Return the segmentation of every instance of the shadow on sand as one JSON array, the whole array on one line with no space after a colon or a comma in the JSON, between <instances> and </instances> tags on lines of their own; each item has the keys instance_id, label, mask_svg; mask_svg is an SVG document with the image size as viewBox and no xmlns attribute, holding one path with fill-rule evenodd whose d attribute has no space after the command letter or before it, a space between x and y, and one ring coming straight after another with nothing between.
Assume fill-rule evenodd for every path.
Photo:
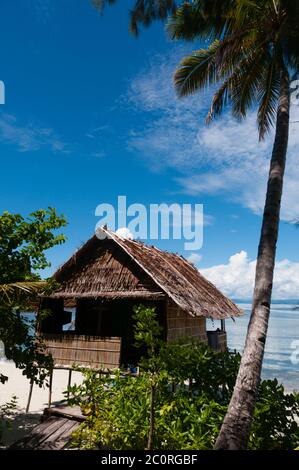
<instances>
[{"instance_id":1,"label":"shadow on sand","mask_svg":"<svg viewBox=\"0 0 299 470\"><path fill-rule=\"evenodd\" d=\"M22 439L26 435L41 421L42 413L31 413L19 412L11 417L7 426L4 426L1 445L0 448L4 449L8 447L17 440Z\"/></svg>"}]
</instances>

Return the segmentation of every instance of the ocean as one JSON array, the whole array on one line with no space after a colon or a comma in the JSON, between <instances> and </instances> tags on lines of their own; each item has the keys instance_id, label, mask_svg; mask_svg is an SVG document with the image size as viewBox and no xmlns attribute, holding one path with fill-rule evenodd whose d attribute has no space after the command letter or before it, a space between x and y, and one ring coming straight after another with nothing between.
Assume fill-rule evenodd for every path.
<instances>
[{"instance_id":1,"label":"ocean","mask_svg":"<svg viewBox=\"0 0 299 470\"><path fill-rule=\"evenodd\" d=\"M284 386L287 391L299 390L299 310L296 310L296 303L294 302L276 303L272 303L270 320L265 352L262 375L263 379L272 379L276 377ZM244 316L233 320L226 320L226 324L228 347L241 353L243 349L250 315L250 304L246 303L238 302L239 307L244 310ZM4 353L0 343L0 360L4 358ZM213 329L209 319L207 322L207 329ZM216 321L214 327L218 326Z\"/></svg>"},{"instance_id":2,"label":"ocean","mask_svg":"<svg viewBox=\"0 0 299 470\"><path fill-rule=\"evenodd\" d=\"M296 309L296 302L290 303L273 303L271 307L271 313L267 338L263 365L262 378L267 379L272 379L276 377L284 386L287 391L299 390L299 310ZM242 354L250 315L251 304L247 303L242 303L238 302L239 307L244 310L244 316L234 320L226 320L226 325L228 345L229 349L235 349Z\"/></svg>"}]
</instances>

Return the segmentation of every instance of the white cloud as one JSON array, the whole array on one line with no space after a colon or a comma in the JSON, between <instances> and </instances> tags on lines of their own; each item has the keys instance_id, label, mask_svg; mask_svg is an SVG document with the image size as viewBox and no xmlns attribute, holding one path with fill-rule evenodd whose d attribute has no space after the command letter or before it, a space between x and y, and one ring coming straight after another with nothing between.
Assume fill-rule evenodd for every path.
<instances>
[{"instance_id":1,"label":"white cloud","mask_svg":"<svg viewBox=\"0 0 299 470\"><path fill-rule=\"evenodd\" d=\"M231 297L243 299L248 299L252 298L255 274L256 260L250 260L244 250L230 257L227 264L223 264L200 270L203 275L212 282L225 294ZM273 299L292 299L299 298L299 262L295 262L286 259L276 262L273 289Z\"/></svg>"},{"instance_id":2,"label":"white cloud","mask_svg":"<svg viewBox=\"0 0 299 470\"><path fill-rule=\"evenodd\" d=\"M53 129L50 128L40 127L33 124L29 124L25 126L18 123L16 118L14 116L5 114L0 119L0 141L9 144L17 145L16 146L19 152L35 151L45 147L49 148L52 152L60 152L67 153L68 151L64 142L57 137Z\"/></svg>"},{"instance_id":3,"label":"white cloud","mask_svg":"<svg viewBox=\"0 0 299 470\"><path fill-rule=\"evenodd\" d=\"M134 237L131 231L126 227L122 227L118 229L117 229L115 233L120 237L126 239L134 239Z\"/></svg>"},{"instance_id":4,"label":"white cloud","mask_svg":"<svg viewBox=\"0 0 299 470\"><path fill-rule=\"evenodd\" d=\"M228 112L209 126L205 125L204 118L208 110L212 92L206 92L181 100L177 99L172 84L172 76L182 56L190 51L190 47L171 52L168 57L164 55L152 58L147 68L131 82L128 94L128 101L141 115L140 127L132 130L129 139L129 147L144 156L153 171L160 171L164 168L174 168L178 173L176 180L180 185L184 193L194 195L221 195L246 207L256 214L262 214L264 204L267 178L273 142L273 133L262 142L258 142L258 136L255 112L250 112L246 120L238 123ZM299 123L291 123L288 157L282 204L282 219L289 220L299 216L299 170L298 159L299 137ZM299 120L299 106L292 106L291 121Z\"/></svg>"},{"instance_id":5,"label":"white cloud","mask_svg":"<svg viewBox=\"0 0 299 470\"><path fill-rule=\"evenodd\" d=\"M201 261L202 257L203 256L197 253L191 253L191 254L187 259L189 262L195 265L196 265Z\"/></svg>"},{"instance_id":6,"label":"white cloud","mask_svg":"<svg viewBox=\"0 0 299 470\"><path fill-rule=\"evenodd\" d=\"M200 115L208 109L210 99L208 93L202 93L200 97L194 96L181 100L177 99L172 83L173 73L179 61L186 53L188 49L184 48L178 48L175 53L170 53L168 57L157 55L151 59L147 68L131 81L126 99L137 112L141 112L145 122L141 122L140 128L132 130L129 139L129 147L145 156L153 171L158 171L165 167L174 167L182 171L187 167L193 167L195 161L199 161L202 157L198 143L198 134Z\"/></svg>"}]
</instances>

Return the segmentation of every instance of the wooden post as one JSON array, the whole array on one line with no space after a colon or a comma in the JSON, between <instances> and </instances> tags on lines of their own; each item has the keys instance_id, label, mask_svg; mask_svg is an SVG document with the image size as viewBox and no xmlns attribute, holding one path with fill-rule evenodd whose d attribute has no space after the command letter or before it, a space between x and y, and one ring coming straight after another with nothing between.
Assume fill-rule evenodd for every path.
<instances>
[{"instance_id":1,"label":"wooden post","mask_svg":"<svg viewBox=\"0 0 299 470\"><path fill-rule=\"evenodd\" d=\"M50 374L49 390L48 405L49 409L51 407L52 397L52 391L53 375L53 369L51 369Z\"/></svg>"},{"instance_id":2,"label":"wooden post","mask_svg":"<svg viewBox=\"0 0 299 470\"><path fill-rule=\"evenodd\" d=\"M30 381L30 386L28 400L26 408L26 415L29 411L30 403L31 402L32 394L33 389L34 381L32 378Z\"/></svg>"},{"instance_id":3,"label":"wooden post","mask_svg":"<svg viewBox=\"0 0 299 470\"><path fill-rule=\"evenodd\" d=\"M72 369L69 369L68 385L67 398L68 400L69 398L69 388L71 385Z\"/></svg>"}]
</instances>

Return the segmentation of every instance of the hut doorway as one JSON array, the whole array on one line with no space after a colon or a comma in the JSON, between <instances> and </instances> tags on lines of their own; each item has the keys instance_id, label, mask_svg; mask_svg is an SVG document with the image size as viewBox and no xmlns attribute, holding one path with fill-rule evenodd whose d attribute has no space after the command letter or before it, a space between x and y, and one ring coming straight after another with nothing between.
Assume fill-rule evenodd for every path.
<instances>
[{"instance_id":1,"label":"hut doorway","mask_svg":"<svg viewBox=\"0 0 299 470\"><path fill-rule=\"evenodd\" d=\"M81 335L92 335L104 337L121 337L121 350L120 365L126 367L129 365L136 365L141 355L145 351L138 350L134 345L134 306L138 305L139 301L128 299L101 300L97 299L79 299L77 303L76 320L75 333ZM165 307L163 301L147 301L142 303L147 306L156 308L157 316L162 327L165 328Z\"/></svg>"}]
</instances>

